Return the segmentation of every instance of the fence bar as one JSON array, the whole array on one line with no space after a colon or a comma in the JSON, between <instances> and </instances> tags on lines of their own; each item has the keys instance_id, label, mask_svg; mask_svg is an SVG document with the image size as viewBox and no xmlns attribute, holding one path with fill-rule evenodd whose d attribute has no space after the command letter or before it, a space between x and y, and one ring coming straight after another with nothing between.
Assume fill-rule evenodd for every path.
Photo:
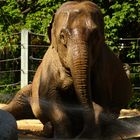
<instances>
[{"instance_id":1,"label":"fence bar","mask_svg":"<svg viewBox=\"0 0 140 140\"><path fill-rule=\"evenodd\" d=\"M15 86L20 84L20 80L19 82L10 84L0 85L0 88L11 86Z\"/></svg>"},{"instance_id":2,"label":"fence bar","mask_svg":"<svg viewBox=\"0 0 140 140\"><path fill-rule=\"evenodd\" d=\"M8 59L0 60L0 64L2 62L15 61L21 59L19 56L18 58Z\"/></svg>"},{"instance_id":3,"label":"fence bar","mask_svg":"<svg viewBox=\"0 0 140 140\"><path fill-rule=\"evenodd\" d=\"M119 40L131 41L135 41L140 40L140 38L120 38Z\"/></svg>"},{"instance_id":4,"label":"fence bar","mask_svg":"<svg viewBox=\"0 0 140 140\"><path fill-rule=\"evenodd\" d=\"M27 85L28 85L28 45L29 39L28 41L29 35L29 33L27 29L23 29L21 32L21 88Z\"/></svg>"}]
</instances>

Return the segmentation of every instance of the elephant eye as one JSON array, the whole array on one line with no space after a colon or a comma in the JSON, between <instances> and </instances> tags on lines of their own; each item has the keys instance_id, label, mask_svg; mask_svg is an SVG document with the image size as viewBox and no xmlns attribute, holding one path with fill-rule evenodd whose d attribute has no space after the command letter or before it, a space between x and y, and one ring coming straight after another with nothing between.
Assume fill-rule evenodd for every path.
<instances>
[{"instance_id":1,"label":"elephant eye","mask_svg":"<svg viewBox=\"0 0 140 140\"><path fill-rule=\"evenodd\" d=\"M97 35L98 33L98 28L94 28L92 32L93 35Z\"/></svg>"},{"instance_id":2,"label":"elephant eye","mask_svg":"<svg viewBox=\"0 0 140 140\"><path fill-rule=\"evenodd\" d=\"M90 37L94 38L92 37L97 38L98 38L99 34L98 33L98 28L96 28L91 32Z\"/></svg>"},{"instance_id":3,"label":"elephant eye","mask_svg":"<svg viewBox=\"0 0 140 140\"><path fill-rule=\"evenodd\" d=\"M62 44L65 45L66 45L67 41L66 34L63 29L60 33L60 34L59 38Z\"/></svg>"}]
</instances>

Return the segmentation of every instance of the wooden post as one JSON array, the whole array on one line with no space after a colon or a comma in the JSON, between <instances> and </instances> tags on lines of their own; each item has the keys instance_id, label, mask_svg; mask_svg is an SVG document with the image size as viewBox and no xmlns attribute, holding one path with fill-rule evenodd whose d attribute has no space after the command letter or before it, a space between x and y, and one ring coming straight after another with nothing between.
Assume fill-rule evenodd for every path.
<instances>
[{"instance_id":1,"label":"wooden post","mask_svg":"<svg viewBox=\"0 0 140 140\"><path fill-rule=\"evenodd\" d=\"M29 34L27 29L23 29L21 32L21 88L27 85L28 85L28 45L29 39L28 41L29 37L28 38Z\"/></svg>"}]
</instances>

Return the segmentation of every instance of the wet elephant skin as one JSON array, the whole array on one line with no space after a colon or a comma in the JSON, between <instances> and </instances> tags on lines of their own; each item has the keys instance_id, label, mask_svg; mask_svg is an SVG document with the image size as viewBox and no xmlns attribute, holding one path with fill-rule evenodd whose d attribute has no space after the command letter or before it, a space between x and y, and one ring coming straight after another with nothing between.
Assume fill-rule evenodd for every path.
<instances>
[{"instance_id":1,"label":"wet elephant skin","mask_svg":"<svg viewBox=\"0 0 140 140\"><path fill-rule=\"evenodd\" d=\"M95 4L89 1L84 1L80 2L76 1L71 1L63 4L57 11L52 22L51 35L51 44L44 56L42 61L35 74L32 85L25 87L19 91L21 95L20 97L16 96L10 104L13 102L16 104L16 110L18 106L25 109L21 110L27 112L27 117L37 117L44 125L49 121L51 122L53 130L53 136L56 138L71 138L75 137L80 138L93 138L100 134L99 117L102 112L111 113L118 116L120 109L126 106L131 96L131 84L125 73L121 62L105 44L103 17L99 7ZM15 105L4 108L19 118L25 117L13 113L15 109Z\"/></svg>"}]
</instances>

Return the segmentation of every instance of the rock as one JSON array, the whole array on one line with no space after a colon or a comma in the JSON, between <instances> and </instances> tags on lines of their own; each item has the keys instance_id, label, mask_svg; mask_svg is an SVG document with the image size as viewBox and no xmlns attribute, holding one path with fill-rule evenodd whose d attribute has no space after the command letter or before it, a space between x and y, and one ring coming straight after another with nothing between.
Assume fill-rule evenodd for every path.
<instances>
[{"instance_id":1,"label":"rock","mask_svg":"<svg viewBox=\"0 0 140 140\"><path fill-rule=\"evenodd\" d=\"M9 113L0 109L0 140L18 140L18 139L17 124L15 118Z\"/></svg>"},{"instance_id":2,"label":"rock","mask_svg":"<svg viewBox=\"0 0 140 140\"><path fill-rule=\"evenodd\" d=\"M140 111L137 109L123 109L120 111L120 115L119 118L133 117L140 116Z\"/></svg>"}]
</instances>

